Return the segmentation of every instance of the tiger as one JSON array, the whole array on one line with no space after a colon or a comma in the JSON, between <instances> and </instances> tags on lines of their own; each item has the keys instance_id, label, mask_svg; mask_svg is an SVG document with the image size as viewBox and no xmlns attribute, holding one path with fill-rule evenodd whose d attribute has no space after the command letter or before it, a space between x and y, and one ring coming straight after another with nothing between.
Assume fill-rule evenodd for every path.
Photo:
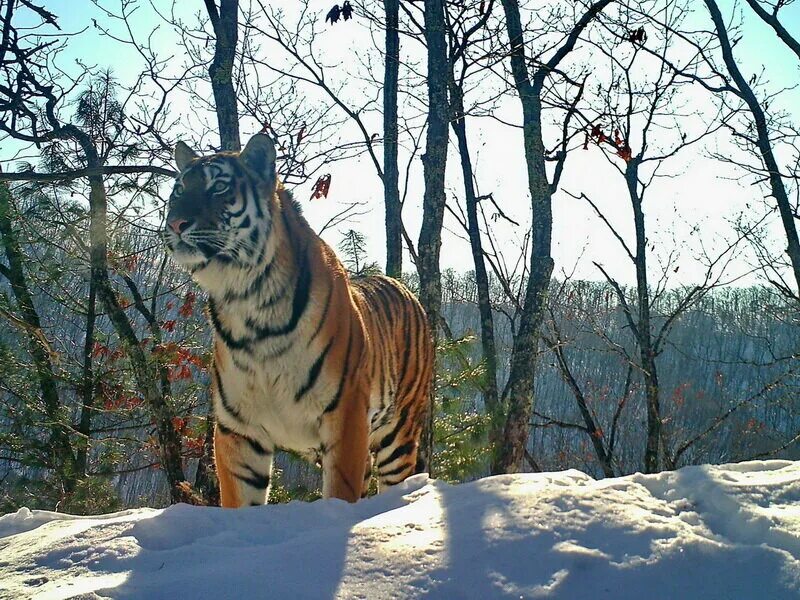
<instances>
[{"instance_id":1,"label":"tiger","mask_svg":"<svg viewBox=\"0 0 800 600\"><path fill-rule=\"evenodd\" d=\"M421 432L429 406L434 355L432 336L425 310L405 285L387 276L350 277L332 249L316 234L276 174L276 148L269 135L255 134L240 153L225 151L201 157L182 141L173 150L178 172L169 200L162 233L168 254L208 295L206 311L213 334L210 394L215 418L214 453L222 506L231 508L266 504L269 494L274 453L279 448L318 460L322 470L322 496L353 502L366 496L374 469L380 492L400 483L422 468L418 461Z\"/></svg>"}]
</instances>

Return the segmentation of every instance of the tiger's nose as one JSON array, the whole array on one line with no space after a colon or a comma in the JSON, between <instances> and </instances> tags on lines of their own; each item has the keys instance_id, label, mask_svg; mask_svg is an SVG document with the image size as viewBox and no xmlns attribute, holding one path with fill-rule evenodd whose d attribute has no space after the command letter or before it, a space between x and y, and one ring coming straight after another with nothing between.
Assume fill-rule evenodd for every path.
<instances>
[{"instance_id":1,"label":"tiger's nose","mask_svg":"<svg viewBox=\"0 0 800 600\"><path fill-rule=\"evenodd\" d=\"M172 229L175 233L179 235L185 231L190 225L189 221L185 219L181 218L176 218L168 221L168 227Z\"/></svg>"}]
</instances>

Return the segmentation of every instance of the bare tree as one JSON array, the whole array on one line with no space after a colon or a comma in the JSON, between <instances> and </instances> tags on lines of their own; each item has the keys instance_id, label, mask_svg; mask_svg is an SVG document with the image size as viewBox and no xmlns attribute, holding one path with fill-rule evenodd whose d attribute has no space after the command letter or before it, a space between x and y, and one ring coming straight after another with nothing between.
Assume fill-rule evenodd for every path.
<instances>
[{"instance_id":1,"label":"bare tree","mask_svg":"<svg viewBox=\"0 0 800 600\"><path fill-rule=\"evenodd\" d=\"M614 477L615 473L613 465L613 452L619 416L627 398L630 381L630 368L626 380L625 390L618 405L618 409L613 420L608 443L604 438L604 432L590 406L583 389L572 370L566 351L567 341L563 335L551 308L548 324L552 332L552 338L547 333L543 333L542 338L552 351L557 361L557 366L574 397L583 421L583 426L575 426L586 433L590 440L605 477Z\"/></svg>"},{"instance_id":2,"label":"bare tree","mask_svg":"<svg viewBox=\"0 0 800 600\"><path fill-rule=\"evenodd\" d=\"M503 443L492 467L492 472L516 472L521 468L527 443L534 385L534 362L538 346L538 329L543 318L546 294L553 268L551 253L553 187L547 176L545 150L542 133L542 91L548 78L575 46L582 33L593 19L609 4L611 0L600 0L591 4L549 59L540 65L530 75L525 50L525 42L518 1L514 0L502 0L509 43L509 57L515 88L522 107L524 144L531 206L532 223L529 273L522 312L512 351L510 375L503 392L506 414Z\"/></svg>"},{"instance_id":3,"label":"bare tree","mask_svg":"<svg viewBox=\"0 0 800 600\"><path fill-rule=\"evenodd\" d=\"M595 264L614 291L636 344L638 359L634 362L643 379L646 403L646 441L643 456L644 471L650 473L659 471L666 457L658 361L676 320L711 290L724 283L724 271L735 252L739 239L724 243L721 252L710 255L706 249L698 261L706 267L704 278L699 283L687 287L667 315L656 313L659 300L666 292L677 252L672 248L662 262L660 277L653 283L651 259L657 245L648 229L645 213L645 197L673 157L704 140L724 127L731 112L721 109L715 114L691 109L689 100L680 94L698 76L684 77L683 73L694 73L702 61L702 53L686 51L674 29L688 9L683 2L672 2L662 24L636 21L653 10L648 4L640 5L633 13L623 8L616 14L601 20L605 34L594 47L609 60L610 81L604 86L594 113L589 116L581 112L586 128L585 148L593 141L607 150L606 157L623 179L633 218L634 243L629 244L621 231L590 196L581 194L619 244L635 270L635 294L631 302L619 281L599 261Z\"/></svg>"},{"instance_id":4,"label":"bare tree","mask_svg":"<svg viewBox=\"0 0 800 600\"><path fill-rule=\"evenodd\" d=\"M794 280L794 289L781 285L782 290L791 297L800 300L800 242L796 222L797 218L792 207L774 149L774 144L765 107L755 94L753 87L754 79L748 81L743 74L733 54L735 42L731 41L728 28L715 0L704 0L708 9L716 31L721 56L730 78L724 77L722 84L711 88L715 93L730 94L740 99L746 106L750 114L755 131L735 132L738 137L753 147L760 157L771 194L776 202L787 243L786 253L788 256ZM756 13L776 30L779 36L793 51L797 52L797 41L780 26L777 15L781 2L770 16L765 12L755 0L747 0Z\"/></svg>"},{"instance_id":5,"label":"bare tree","mask_svg":"<svg viewBox=\"0 0 800 600\"><path fill-rule=\"evenodd\" d=\"M6 319L20 326L28 341L28 350L33 360L41 396L44 419L50 432L49 441L39 449L45 456L44 463L53 469L66 496L71 494L80 475L76 457L69 435L70 424L64 421L57 386L57 381L50 346L43 332L41 321L30 290L24 268L24 257L12 220L16 216L12 206L11 193L7 182L0 182L0 238L8 265L0 264L0 273L7 279L16 301L19 317L4 315Z\"/></svg>"},{"instance_id":6,"label":"bare tree","mask_svg":"<svg viewBox=\"0 0 800 600\"><path fill-rule=\"evenodd\" d=\"M447 14L448 58L447 82L449 94L450 124L456 138L464 187L465 219L451 211L461 223L468 235L474 265L477 300L480 317L481 345L485 371L485 382L483 386L484 407L490 416L489 444L491 448L497 448L502 434L502 416L499 405L497 375L497 352L495 342L493 307L490 296L489 278L484 253L478 204L489 197L479 197L475 185L475 172L468 142L464 97L467 78L475 73L486 73L481 69L475 69L477 59L472 56L472 48L481 45L487 35L485 29L495 3L491 0L488 4L481 2L468 3L450 8Z\"/></svg>"}]
</instances>

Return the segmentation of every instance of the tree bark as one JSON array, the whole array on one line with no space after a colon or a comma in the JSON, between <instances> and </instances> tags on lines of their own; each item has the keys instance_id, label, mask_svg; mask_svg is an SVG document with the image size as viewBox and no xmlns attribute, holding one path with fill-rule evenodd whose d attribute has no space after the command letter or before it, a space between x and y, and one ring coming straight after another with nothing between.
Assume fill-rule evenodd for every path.
<instances>
[{"instance_id":1,"label":"tree bark","mask_svg":"<svg viewBox=\"0 0 800 600\"><path fill-rule=\"evenodd\" d=\"M83 353L82 384L81 394L82 402L80 417L78 427L79 438L76 442L76 469L79 477L83 477L87 474L89 445L91 431L91 424L94 407L95 387L93 361L92 355L95 337L96 309L96 284L91 271L87 304L86 326Z\"/></svg>"},{"instance_id":2,"label":"tree bark","mask_svg":"<svg viewBox=\"0 0 800 600\"><path fill-rule=\"evenodd\" d=\"M483 396L485 408L490 418L489 439L490 448L497 449L502 435L502 416L499 404L497 382L497 356L494 333L494 323L489 288L489 281L485 262L478 217L478 201L475 190L473 167L469 150L463 102L463 88L456 83L451 64L448 80L450 96L450 122L457 140L464 186L468 233L474 266L480 322L482 352L486 371L486 380L483 391Z\"/></svg>"},{"instance_id":3,"label":"tree bark","mask_svg":"<svg viewBox=\"0 0 800 600\"><path fill-rule=\"evenodd\" d=\"M787 252L797 288L797 298L800 298L800 243L791 204L773 151L765 112L747 81L741 72L735 60L725 23L715 0L704 0L715 26L725 64L738 89L738 94L747 105L753 117L757 136L756 143L768 175L770 189L777 203L781 220L787 240Z\"/></svg>"},{"instance_id":4,"label":"tree bark","mask_svg":"<svg viewBox=\"0 0 800 600\"><path fill-rule=\"evenodd\" d=\"M552 217L552 190L547 178L541 120L541 94L546 78L573 48L584 29L611 0L600 0L592 5L576 24L564 43L546 63L536 71L532 80L528 72L518 0L502 0L509 42L509 52L512 75L523 113L523 136L532 215L531 243L528 278L519 327L513 343L509 378L503 393L503 400L507 410L502 445L492 464L492 473L511 473L519 471L523 464L530 427L530 419L534 398L535 360L538 348L539 328L543 318L546 295L554 265L551 255Z\"/></svg>"},{"instance_id":5,"label":"tree bark","mask_svg":"<svg viewBox=\"0 0 800 600\"><path fill-rule=\"evenodd\" d=\"M647 269L647 242L645 222L641 196L638 189L638 176L639 158L633 158L626 166L625 179L633 210L636 244L635 260L638 313L636 332L644 380L647 414L644 465L645 474L659 472L661 460L661 434L660 393L655 350L651 331L650 296Z\"/></svg>"},{"instance_id":6,"label":"tree bark","mask_svg":"<svg viewBox=\"0 0 800 600\"><path fill-rule=\"evenodd\" d=\"M236 94L233 83L233 68L238 37L238 0L220 0L220 6L218 11L214 0L204 0L216 37L214 56L208 71L212 87L220 136L221 148L225 150L239 151L241 147Z\"/></svg>"},{"instance_id":7,"label":"tree bark","mask_svg":"<svg viewBox=\"0 0 800 600\"><path fill-rule=\"evenodd\" d=\"M398 80L400 56L399 23L399 0L384 0L386 16L385 69L383 96L384 112L383 175L385 209L386 251L386 274L391 277L400 278L402 274L402 228L399 186L398 151Z\"/></svg>"},{"instance_id":8,"label":"tree bark","mask_svg":"<svg viewBox=\"0 0 800 600\"><path fill-rule=\"evenodd\" d=\"M422 157L425 188L423 202L423 216L417 250L418 256L417 266L420 280L420 300L427 313L435 343L438 338L438 329L441 310L441 284L440 263L441 235L446 198L444 186L448 144L447 55L444 13L444 0L425 0L424 23L428 53L427 59L428 119L425 153ZM420 450L420 461L428 468L433 449L433 401L432 397Z\"/></svg>"},{"instance_id":9,"label":"tree bark","mask_svg":"<svg viewBox=\"0 0 800 600\"><path fill-rule=\"evenodd\" d=\"M492 473L514 473L522 467L530 426L534 385L534 364L538 346L538 330L542 320L546 293L553 267L551 252L552 213L550 188L546 173L541 123L541 104L540 95L543 77L532 83L528 75L519 7L516 0L502 0L510 46L510 62L516 90L521 103L523 115L523 134L532 216L532 233L528 280L519 327L513 343L509 378L503 394L507 410L502 444L492 464Z\"/></svg>"},{"instance_id":10,"label":"tree bark","mask_svg":"<svg viewBox=\"0 0 800 600\"><path fill-rule=\"evenodd\" d=\"M215 468L213 448L213 444L215 424L214 420L213 409L209 400L209 407L206 422L206 434L204 439L202 456L199 459L195 476L195 488L202 496L207 504L213 506L218 506L220 503L220 497L219 484Z\"/></svg>"},{"instance_id":11,"label":"tree bark","mask_svg":"<svg viewBox=\"0 0 800 600\"><path fill-rule=\"evenodd\" d=\"M28 340L29 351L33 360L36 377L41 393L42 402L50 431L48 462L58 478L66 495L72 494L76 481L76 468L75 459L69 435L69 425L63 421L56 377L39 316L27 283L23 265L25 260L12 224L12 213L10 191L7 182L0 182L0 235L8 264L7 276L23 322Z\"/></svg>"}]
</instances>

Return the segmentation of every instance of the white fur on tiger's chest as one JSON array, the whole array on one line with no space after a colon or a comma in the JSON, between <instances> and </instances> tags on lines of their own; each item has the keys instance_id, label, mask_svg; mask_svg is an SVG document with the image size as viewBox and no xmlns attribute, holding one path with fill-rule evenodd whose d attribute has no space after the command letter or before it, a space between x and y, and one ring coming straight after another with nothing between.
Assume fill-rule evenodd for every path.
<instances>
[{"instance_id":1,"label":"white fur on tiger's chest","mask_svg":"<svg viewBox=\"0 0 800 600\"><path fill-rule=\"evenodd\" d=\"M298 392L307 381L312 364L320 350L316 347L306 348L301 324L292 339L282 337L257 345L248 352L224 349L226 368L219 374L229 407L219 406L221 400L217 398L217 414L236 411L238 423L233 428L241 433L282 448L304 453L317 449L321 443L319 429L321 416L325 407L336 393L339 381L322 370L311 390L298 399ZM277 357L269 356L288 343L289 349ZM236 361L247 369L238 368Z\"/></svg>"}]
</instances>

